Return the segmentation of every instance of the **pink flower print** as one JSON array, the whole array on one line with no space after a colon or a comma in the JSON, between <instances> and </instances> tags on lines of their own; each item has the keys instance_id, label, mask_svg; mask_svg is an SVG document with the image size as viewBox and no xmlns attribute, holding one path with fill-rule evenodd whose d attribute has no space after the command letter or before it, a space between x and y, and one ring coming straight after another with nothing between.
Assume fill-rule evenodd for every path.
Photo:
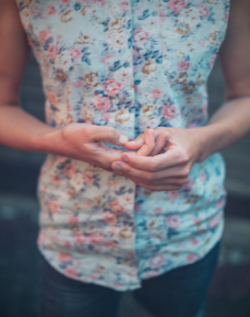
<instances>
[{"instance_id":1,"label":"pink flower print","mask_svg":"<svg viewBox=\"0 0 250 317\"><path fill-rule=\"evenodd\" d=\"M106 91L109 96L113 96L117 94L120 90L122 86L122 84L118 82L113 78L108 79L104 84L103 82L103 87Z\"/></svg>"},{"instance_id":2,"label":"pink flower print","mask_svg":"<svg viewBox=\"0 0 250 317\"><path fill-rule=\"evenodd\" d=\"M133 32L134 42L136 46L140 46L144 44L147 40L149 36L149 33L141 30L143 29L140 27L138 28Z\"/></svg>"},{"instance_id":3,"label":"pink flower print","mask_svg":"<svg viewBox=\"0 0 250 317\"><path fill-rule=\"evenodd\" d=\"M93 0L94 3L98 5L97 6L101 7L105 5L105 0Z\"/></svg>"},{"instance_id":4,"label":"pink flower print","mask_svg":"<svg viewBox=\"0 0 250 317\"><path fill-rule=\"evenodd\" d=\"M194 182L193 178L189 177L187 181L182 187L184 189L188 191L191 190L194 184Z\"/></svg>"},{"instance_id":5,"label":"pink flower print","mask_svg":"<svg viewBox=\"0 0 250 317\"><path fill-rule=\"evenodd\" d=\"M34 6L30 11L30 15L39 15L39 10L40 12L39 6L35 5L37 6Z\"/></svg>"},{"instance_id":6,"label":"pink flower print","mask_svg":"<svg viewBox=\"0 0 250 317\"><path fill-rule=\"evenodd\" d=\"M114 240L109 240L104 243L104 244L106 248L110 249L114 249L118 246L117 245Z\"/></svg>"},{"instance_id":7,"label":"pink flower print","mask_svg":"<svg viewBox=\"0 0 250 317\"><path fill-rule=\"evenodd\" d=\"M91 184L95 181L94 180L93 176L90 172L87 171L83 172L82 177L84 182L90 184Z\"/></svg>"},{"instance_id":8,"label":"pink flower print","mask_svg":"<svg viewBox=\"0 0 250 317\"><path fill-rule=\"evenodd\" d=\"M47 14L50 15L54 15L56 12L56 10L53 5L48 5L46 9Z\"/></svg>"},{"instance_id":9,"label":"pink flower print","mask_svg":"<svg viewBox=\"0 0 250 317\"><path fill-rule=\"evenodd\" d=\"M46 236L44 232L42 231L41 230L38 236L38 244L43 244L45 241L46 240Z\"/></svg>"},{"instance_id":10,"label":"pink flower print","mask_svg":"<svg viewBox=\"0 0 250 317\"><path fill-rule=\"evenodd\" d=\"M107 54L106 56L105 54L104 60L106 61L110 60L112 56Z\"/></svg>"},{"instance_id":11,"label":"pink flower print","mask_svg":"<svg viewBox=\"0 0 250 317\"><path fill-rule=\"evenodd\" d=\"M59 252L58 257L60 263L64 263L71 262L72 260L72 256L70 254L62 252Z\"/></svg>"},{"instance_id":12,"label":"pink flower print","mask_svg":"<svg viewBox=\"0 0 250 317\"><path fill-rule=\"evenodd\" d=\"M81 58L83 54L80 49L80 48L74 45L75 46L71 47L70 52L69 50L70 55L72 58L77 60L81 59Z\"/></svg>"},{"instance_id":13,"label":"pink flower print","mask_svg":"<svg viewBox=\"0 0 250 317\"><path fill-rule=\"evenodd\" d=\"M111 104L109 96L105 97L105 96L96 95L94 100L93 103L97 110L105 110L109 109L109 108Z\"/></svg>"},{"instance_id":14,"label":"pink flower print","mask_svg":"<svg viewBox=\"0 0 250 317\"><path fill-rule=\"evenodd\" d=\"M92 234L91 234L89 238L90 240L90 242L89 243L94 246L98 246L104 243L105 239L104 235L103 235L100 233L94 233Z\"/></svg>"},{"instance_id":15,"label":"pink flower print","mask_svg":"<svg viewBox=\"0 0 250 317\"><path fill-rule=\"evenodd\" d=\"M207 178L207 176L205 172L201 171L199 174L199 178L203 183L206 182Z\"/></svg>"},{"instance_id":16,"label":"pink flower print","mask_svg":"<svg viewBox=\"0 0 250 317\"><path fill-rule=\"evenodd\" d=\"M126 11L129 7L129 2L128 1L124 1L120 4L122 11Z\"/></svg>"},{"instance_id":17,"label":"pink flower print","mask_svg":"<svg viewBox=\"0 0 250 317\"><path fill-rule=\"evenodd\" d=\"M76 232L74 236L74 240L77 245L84 245L88 243L89 238L86 234L85 236L82 232Z\"/></svg>"},{"instance_id":18,"label":"pink flower print","mask_svg":"<svg viewBox=\"0 0 250 317\"><path fill-rule=\"evenodd\" d=\"M108 183L108 187L109 185L110 187L118 185L118 181L116 180L112 180Z\"/></svg>"},{"instance_id":19,"label":"pink flower print","mask_svg":"<svg viewBox=\"0 0 250 317\"><path fill-rule=\"evenodd\" d=\"M189 61L181 60L183 61L178 62L177 67L178 65L178 71L185 71L189 69L190 65L191 65Z\"/></svg>"},{"instance_id":20,"label":"pink flower print","mask_svg":"<svg viewBox=\"0 0 250 317\"><path fill-rule=\"evenodd\" d=\"M135 211L134 209L135 213L139 212L141 208L141 204L137 203L135 205Z\"/></svg>"},{"instance_id":21,"label":"pink flower print","mask_svg":"<svg viewBox=\"0 0 250 317\"><path fill-rule=\"evenodd\" d=\"M179 14L186 6L188 4L184 1L186 0L169 0L167 6L168 4L168 7L172 9L174 12L175 13Z\"/></svg>"},{"instance_id":22,"label":"pink flower print","mask_svg":"<svg viewBox=\"0 0 250 317\"><path fill-rule=\"evenodd\" d=\"M216 206L219 208L223 208L225 205L225 198L224 197L222 198L217 202Z\"/></svg>"},{"instance_id":23,"label":"pink flower print","mask_svg":"<svg viewBox=\"0 0 250 317\"><path fill-rule=\"evenodd\" d=\"M171 229L175 229L179 227L181 222L181 219L179 215L171 215L167 217L166 221L167 227L168 225Z\"/></svg>"},{"instance_id":24,"label":"pink flower print","mask_svg":"<svg viewBox=\"0 0 250 317\"><path fill-rule=\"evenodd\" d=\"M209 65L211 68L212 68L215 62L217 55L214 53L213 53L210 60Z\"/></svg>"},{"instance_id":25,"label":"pink flower print","mask_svg":"<svg viewBox=\"0 0 250 317\"><path fill-rule=\"evenodd\" d=\"M102 120L108 122L110 120L111 114L112 113L106 112L102 114Z\"/></svg>"},{"instance_id":26,"label":"pink flower print","mask_svg":"<svg viewBox=\"0 0 250 317\"><path fill-rule=\"evenodd\" d=\"M191 263L192 263L198 259L198 255L193 253L189 253L191 254L188 254L186 258L186 262Z\"/></svg>"},{"instance_id":27,"label":"pink flower print","mask_svg":"<svg viewBox=\"0 0 250 317\"><path fill-rule=\"evenodd\" d=\"M220 222L222 218L222 213L220 212L214 216L211 218L210 218L209 222L210 228L214 228L217 227Z\"/></svg>"},{"instance_id":28,"label":"pink flower print","mask_svg":"<svg viewBox=\"0 0 250 317\"><path fill-rule=\"evenodd\" d=\"M76 267L70 266L68 266L68 267L64 269L64 274L70 278L75 278L78 274L75 268Z\"/></svg>"},{"instance_id":29,"label":"pink flower print","mask_svg":"<svg viewBox=\"0 0 250 317\"><path fill-rule=\"evenodd\" d=\"M120 205L118 201L112 201L114 202L110 202L110 208L113 212L117 214L121 214L124 213L125 209L124 207Z\"/></svg>"},{"instance_id":30,"label":"pink flower print","mask_svg":"<svg viewBox=\"0 0 250 317\"><path fill-rule=\"evenodd\" d=\"M164 117L166 120L170 120L174 118L176 115L176 107L173 105L169 104L165 106L164 106L161 112Z\"/></svg>"},{"instance_id":31,"label":"pink flower print","mask_svg":"<svg viewBox=\"0 0 250 317\"><path fill-rule=\"evenodd\" d=\"M57 0L57 2L60 4L58 5L67 6L69 5L71 0Z\"/></svg>"},{"instance_id":32,"label":"pink flower print","mask_svg":"<svg viewBox=\"0 0 250 317\"><path fill-rule=\"evenodd\" d=\"M163 10L161 9L160 8L159 13L160 19L162 22L166 20L166 15L165 15Z\"/></svg>"},{"instance_id":33,"label":"pink flower print","mask_svg":"<svg viewBox=\"0 0 250 317\"><path fill-rule=\"evenodd\" d=\"M54 43L51 43L49 46L48 50L48 54L50 58L51 61L55 61L57 55L59 51L59 47Z\"/></svg>"},{"instance_id":34,"label":"pink flower print","mask_svg":"<svg viewBox=\"0 0 250 317\"><path fill-rule=\"evenodd\" d=\"M104 57L100 59L100 62L105 63L103 62L107 61L111 59L111 55L105 55Z\"/></svg>"},{"instance_id":35,"label":"pink flower print","mask_svg":"<svg viewBox=\"0 0 250 317\"><path fill-rule=\"evenodd\" d=\"M208 18L209 14L209 9L207 5L205 4L201 4L199 7L199 12L204 18Z\"/></svg>"},{"instance_id":36,"label":"pink flower print","mask_svg":"<svg viewBox=\"0 0 250 317\"><path fill-rule=\"evenodd\" d=\"M197 42L203 47L205 47L205 40L203 39L201 39Z\"/></svg>"},{"instance_id":37,"label":"pink flower print","mask_svg":"<svg viewBox=\"0 0 250 317\"><path fill-rule=\"evenodd\" d=\"M106 223L111 224L116 224L117 222L117 217L114 213L108 212L104 212L103 215L103 219Z\"/></svg>"},{"instance_id":38,"label":"pink flower print","mask_svg":"<svg viewBox=\"0 0 250 317\"><path fill-rule=\"evenodd\" d=\"M74 164L72 163L70 163L66 165L62 170L63 173L67 175L68 178L70 178L75 174L76 170L76 168Z\"/></svg>"},{"instance_id":39,"label":"pink flower print","mask_svg":"<svg viewBox=\"0 0 250 317\"><path fill-rule=\"evenodd\" d=\"M59 206L58 202L54 199L50 199L48 202L48 206L49 210L53 213L57 213L59 210Z\"/></svg>"},{"instance_id":40,"label":"pink flower print","mask_svg":"<svg viewBox=\"0 0 250 317\"><path fill-rule=\"evenodd\" d=\"M178 191L168 191L167 194L167 199L171 200L172 199L176 199L174 198L178 197L179 193Z\"/></svg>"},{"instance_id":41,"label":"pink flower print","mask_svg":"<svg viewBox=\"0 0 250 317\"><path fill-rule=\"evenodd\" d=\"M84 203L84 205L89 208L92 206L91 201L87 200L86 200L82 202Z\"/></svg>"},{"instance_id":42,"label":"pink flower print","mask_svg":"<svg viewBox=\"0 0 250 317\"><path fill-rule=\"evenodd\" d=\"M162 212L162 208L158 207L154 209L154 213L157 215L161 214Z\"/></svg>"},{"instance_id":43,"label":"pink flower print","mask_svg":"<svg viewBox=\"0 0 250 317\"><path fill-rule=\"evenodd\" d=\"M80 81L73 82L72 85L76 88L81 88L83 84L82 81L78 80Z\"/></svg>"},{"instance_id":44,"label":"pink flower print","mask_svg":"<svg viewBox=\"0 0 250 317\"><path fill-rule=\"evenodd\" d=\"M157 271L149 271L145 272L145 278L150 278L155 277L159 275L159 272Z\"/></svg>"},{"instance_id":45,"label":"pink flower print","mask_svg":"<svg viewBox=\"0 0 250 317\"><path fill-rule=\"evenodd\" d=\"M72 246L68 240L64 240L63 245L65 248L70 248L68 249L72 248Z\"/></svg>"},{"instance_id":46,"label":"pink flower print","mask_svg":"<svg viewBox=\"0 0 250 317\"><path fill-rule=\"evenodd\" d=\"M62 180L58 175L54 174L53 173L50 177L50 180L51 184L56 185L57 185L57 186L61 184Z\"/></svg>"},{"instance_id":47,"label":"pink flower print","mask_svg":"<svg viewBox=\"0 0 250 317\"><path fill-rule=\"evenodd\" d=\"M135 61L137 59L138 55L137 49L134 47L133 50L133 60Z\"/></svg>"},{"instance_id":48,"label":"pink flower print","mask_svg":"<svg viewBox=\"0 0 250 317\"><path fill-rule=\"evenodd\" d=\"M52 91L47 91L47 97L50 102L52 105L56 105L58 102L58 98L56 94Z\"/></svg>"},{"instance_id":49,"label":"pink flower print","mask_svg":"<svg viewBox=\"0 0 250 317\"><path fill-rule=\"evenodd\" d=\"M68 224L71 226L76 226L79 222L79 221L78 217L74 216L70 216L68 219Z\"/></svg>"},{"instance_id":50,"label":"pink flower print","mask_svg":"<svg viewBox=\"0 0 250 317\"><path fill-rule=\"evenodd\" d=\"M194 219L194 223L195 225L199 225L202 221L202 219L198 217Z\"/></svg>"},{"instance_id":51,"label":"pink flower print","mask_svg":"<svg viewBox=\"0 0 250 317\"><path fill-rule=\"evenodd\" d=\"M40 41L44 44L52 35L52 34L51 30L47 29L45 29L39 32L39 37Z\"/></svg>"},{"instance_id":52,"label":"pink flower print","mask_svg":"<svg viewBox=\"0 0 250 317\"><path fill-rule=\"evenodd\" d=\"M164 256L162 255L155 255L153 256L149 259L149 263L150 267L155 268L159 268L163 265L164 261Z\"/></svg>"},{"instance_id":53,"label":"pink flower print","mask_svg":"<svg viewBox=\"0 0 250 317\"><path fill-rule=\"evenodd\" d=\"M192 245L197 245L199 242L199 240L195 238L191 238L190 241Z\"/></svg>"},{"instance_id":54,"label":"pink flower print","mask_svg":"<svg viewBox=\"0 0 250 317\"><path fill-rule=\"evenodd\" d=\"M160 97L161 91L158 89L154 89L152 92L153 98L157 99L158 98Z\"/></svg>"}]
</instances>

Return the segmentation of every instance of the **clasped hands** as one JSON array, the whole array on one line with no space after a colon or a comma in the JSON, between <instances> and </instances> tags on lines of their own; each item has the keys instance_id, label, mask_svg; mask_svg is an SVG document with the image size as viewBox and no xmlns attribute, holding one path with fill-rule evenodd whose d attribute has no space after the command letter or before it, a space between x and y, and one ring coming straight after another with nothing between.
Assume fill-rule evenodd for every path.
<instances>
[{"instance_id":1,"label":"clasped hands","mask_svg":"<svg viewBox=\"0 0 250 317\"><path fill-rule=\"evenodd\" d=\"M199 154L199 145L197 135L197 129L190 129L170 128L160 127L155 129L148 129L133 141L126 142L124 145L128 150L132 150L135 152L124 152L121 156L121 160L116 161L111 164L114 174L130 178L135 183L151 191L167 191L178 190L187 182L190 171L194 163L198 160Z\"/></svg>"},{"instance_id":2,"label":"clasped hands","mask_svg":"<svg viewBox=\"0 0 250 317\"><path fill-rule=\"evenodd\" d=\"M134 140L129 141L127 137L112 127L92 125L93 124L72 123L61 129L56 130L43 136L43 142L53 144L45 150L50 152L86 162L100 167L115 174L129 178L137 184L151 191L168 191L180 189L187 181L191 169L194 163L198 161L204 147L204 142L201 142L201 128L186 129L161 127L153 129L148 129ZM106 147L103 142L111 143L117 145L123 145L128 151L123 151Z\"/></svg>"}]
</instances>

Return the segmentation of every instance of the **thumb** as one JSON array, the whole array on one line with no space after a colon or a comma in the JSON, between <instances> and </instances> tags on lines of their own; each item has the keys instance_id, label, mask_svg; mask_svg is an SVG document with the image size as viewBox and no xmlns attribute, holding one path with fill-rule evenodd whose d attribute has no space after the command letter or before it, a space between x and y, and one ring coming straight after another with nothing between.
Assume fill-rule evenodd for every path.
<instances>
[{"instance_id":1,"label":"thumb","mask_svg":"<svg viewBox=\"0 0 250 317\"><path fill-rule=\"evenodd\" d=\"M101 141L104 142L108 142L117 145L124 145L127 141L128 143L128 137L123 134L114 128L113 127L103 126L95 126L93 125L90 130L90 136L92 140L97 142Z\"/></svg>"}]
</instances>

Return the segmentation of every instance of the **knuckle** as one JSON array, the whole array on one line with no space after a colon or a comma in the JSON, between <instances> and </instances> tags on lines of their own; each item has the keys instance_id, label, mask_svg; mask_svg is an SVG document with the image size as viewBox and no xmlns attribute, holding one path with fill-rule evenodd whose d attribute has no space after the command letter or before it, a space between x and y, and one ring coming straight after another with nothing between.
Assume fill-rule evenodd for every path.
<instances>
[{"instance_id":1,"label":"knuckle","mask_svg":"<svg viewBox=\"0 0 250 317\"><path fill-rule=\"evenodd\" d=\"M178 161L183 164L185 164L189 162L189 156L187 152L183 150L181 150L180 152L179 150L178 157Z\"/></svg>"}]
</instances>

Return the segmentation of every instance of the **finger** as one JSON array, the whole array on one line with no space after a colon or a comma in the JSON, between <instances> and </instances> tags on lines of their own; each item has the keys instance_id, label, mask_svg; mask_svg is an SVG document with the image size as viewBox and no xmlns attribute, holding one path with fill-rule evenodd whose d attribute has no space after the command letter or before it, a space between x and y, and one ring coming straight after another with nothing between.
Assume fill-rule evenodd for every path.
<instances>
[{"instance_id":1,"label":"finger","mask_svg":"<svg viewBox=\"0 0 250 317\"><path fill-rule=\"evenodd\" d=\"M157 171L165 169L187 163L188 159L177 149L171 149L169 148L167 152L151 157L152 156L147 156L129 155L129 153L124 153L122 156L122 160L131 166L135 168L144 170L149 171Z\"/></svg>"},{"instance_id":2,"label":"finger","mask_svg":"<svg viewBox=\"0 0 250 317\"><path fill-rule=\"evenodd\" d=\"M141 148L137 151L137 155L143 156L147 156L151 153L155 146L155 142L154 131L153 129L146 129L144 133L144 143Z\"/></svg>"},{"instance_id":3,"label":"finger","mask_svg":"<svg viewBox=\"0 0 250 317\"><path fill-rule=\"evenodd\" d=\"M139 178L130 177L125 174L123 176L123 174L120 176L129 177L132 181L142 183L146 185L153 186L167 186L165 185L172 186L179 186L179 188L185 184L187 182L188 178L176 177L163 179L161 180L153 181L143 180Z\"/></svg>"},{"instance_id":4,"label":"finger","mask_svg":"<svg viewBox=\"0 0 250 317\"><path fill-rule=\"evenodd\" d=\"M169 132L165 131L161 133L156 137L156 139L155 146L153 150L150 155L153 156L159 154L162 150L166 144L167 140L169 136Z\"/></svg>"},{"instance_id":5,"label":"finger","mask_svg":"<svg viewBox=\"0 0 250 317\"><path fill-rule=\"evenodd\" d=\"M125 147L130 150L137 150L143 145L144 141L144 134L139 135L136 139L132 140L134 141L129 141L124 144Z\"/></svg>"},{"instance_id":6,"label":"finger","mask_svg":"<svg viewBox=\"0 0 250 317\"><path fill-rule=\"evenodd\" d=\"M154 186L146 185L142 183L135 183L138 185L150 191L171 191L178 190L179 188L179 186L170 186L166 185L160 186L162 185L158 186Z\"/></svg>"},{"instance_id":7,"label":"finger","mask_svg":"<svg viewBox=\"0 0 250 317\"><path fill-rule=\"evenodd\" d=\"M128 143L128 137L123 134L114 128L113 127L101 126L92 125L88 125L87 129L90 136L93 141L99 141L108 142L117 145L124 145L127 141Z\"/></svg>"},{"instance_id":8,"label":"finger","mask_svg":"<svg viewBox=\"0 0 250 317\"><path fill-rule=\"evenodd\" d=\"M137 169L122 161L116 161L111 164L113 165L112 166L113 170L118 172L123 176L131 178L132 177L140 179L140 181L152 181L152 182L166 179L167 178L171 178L175 177L182 178L187 178L189 174L189 171L186 165L169 168L165 170L157 171L154 172Z\"/></svg>"},{"instance_id":9,"label":"finger","mask_svg":"<svg viewBox=\"0 0 250 317\"><path fill-rule=\"evenodd\" d=\"M188 178L184 178L186 179L180 177L172 178L168 178L161 180L155 181L151 181L143 180L139 178L131 177L125 174L121 174L116 172L114 172L114 174L128 178L130 178L133 182L143 184L146 186L171 186L178 187L179 189L187 182Z\"/></svg>"}]
</instances>

